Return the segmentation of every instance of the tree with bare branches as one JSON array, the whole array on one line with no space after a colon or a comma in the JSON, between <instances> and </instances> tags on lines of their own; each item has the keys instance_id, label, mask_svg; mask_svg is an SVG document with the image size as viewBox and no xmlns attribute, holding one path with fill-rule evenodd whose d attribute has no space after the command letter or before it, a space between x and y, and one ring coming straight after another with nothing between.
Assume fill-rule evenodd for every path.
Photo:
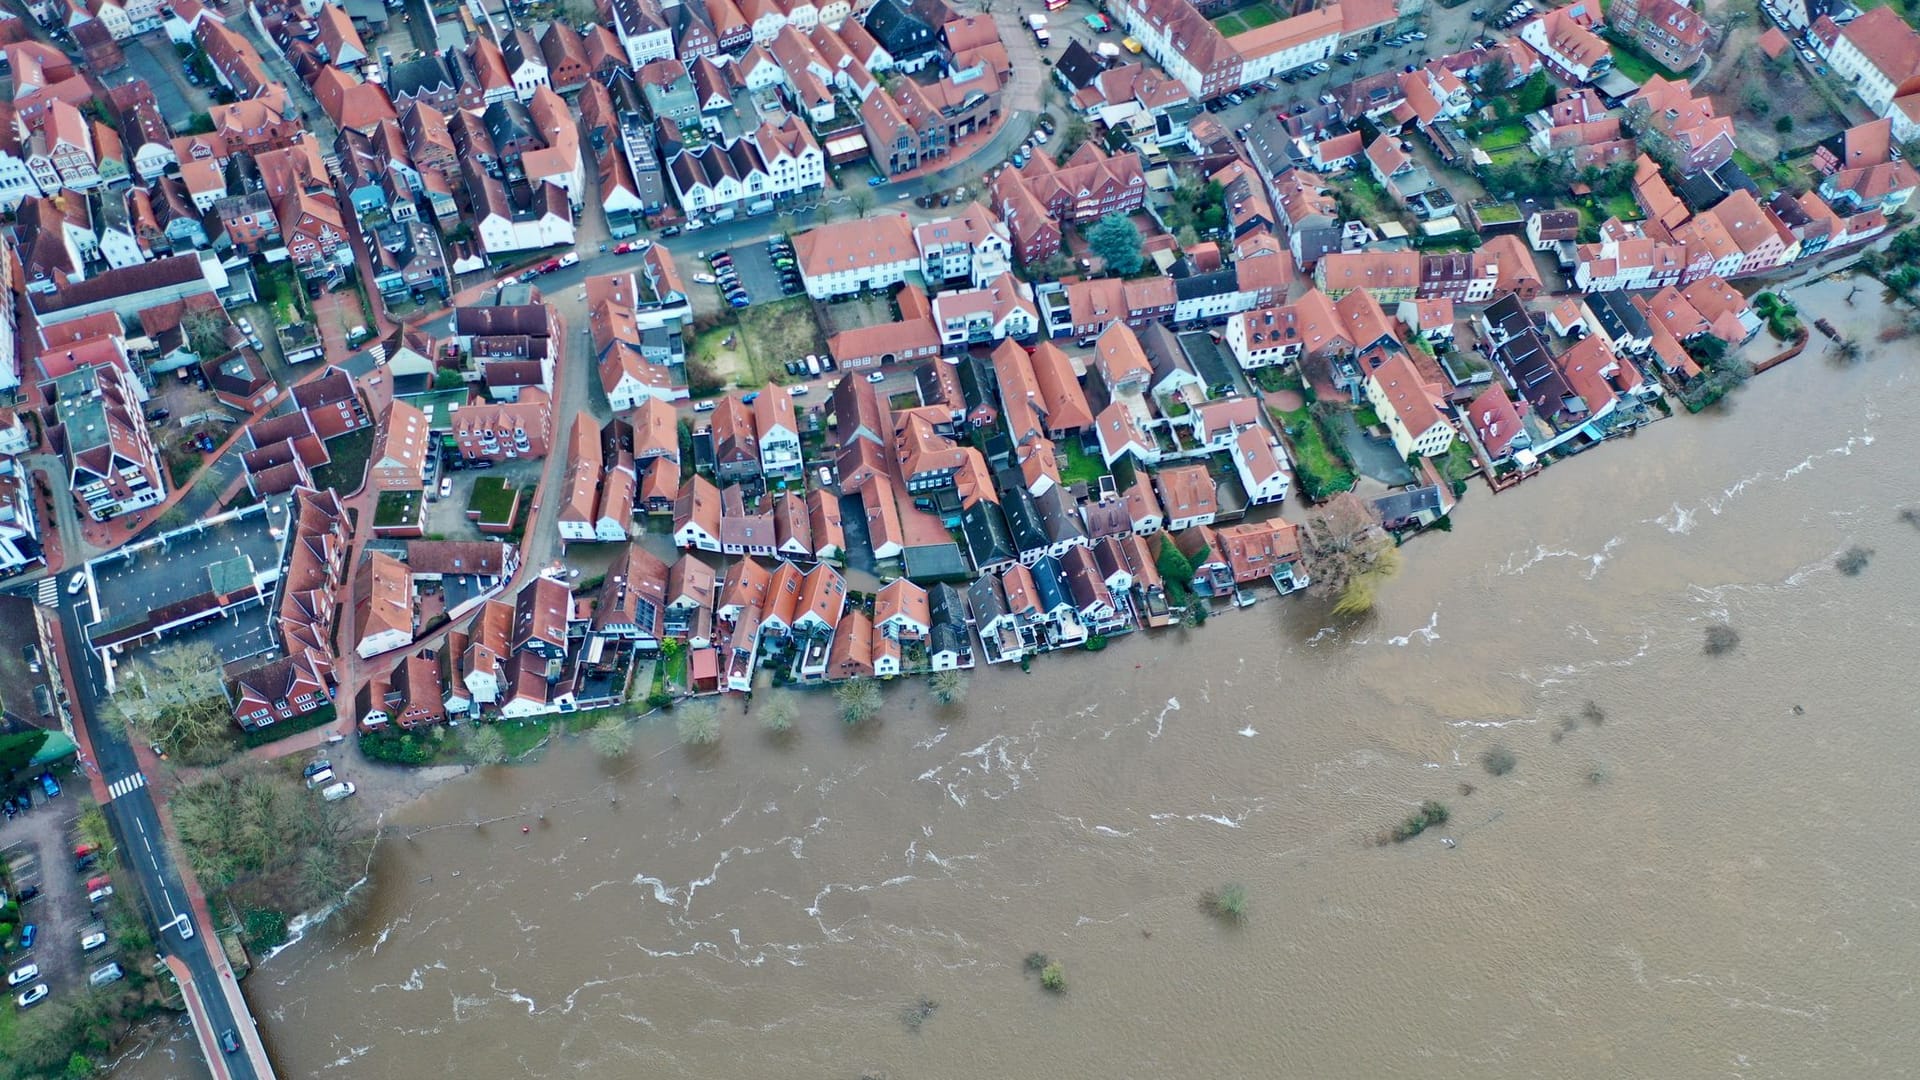
<instances>
[{"instance_id":1,"label":"tree with bare branches","mask_svg":"<svg viewBox=\"0 0 1920 1080\"><path fill-rule=\"evenodd\" d=\"M1399 569L1398 549L1382 527L1377 513L1369 503L1350 493L1342 493L1317 508L1303 531L1305 560L1312 579L1312 592L1335 599L1334 612L1341 615L1361 615L1374 607L1378 587Z\"/></svg>"}]
</instances>

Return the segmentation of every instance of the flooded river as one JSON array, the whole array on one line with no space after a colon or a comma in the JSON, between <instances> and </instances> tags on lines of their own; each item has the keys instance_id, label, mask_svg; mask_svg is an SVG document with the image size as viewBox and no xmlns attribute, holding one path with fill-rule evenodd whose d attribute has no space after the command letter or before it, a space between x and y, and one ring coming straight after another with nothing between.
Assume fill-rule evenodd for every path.
<instances>
[{"instance_id":1,"label":"flooded river","mask_svg":"<svg viewBox=\"0 0 1920 1080\"><path fill-rule=\"evenodd\" d=\"M1870 360L1843 370L1815 348L1741 391L1726 414L1664 422L1496 497L1474 489L1452 534L1416 541L1374 619L1340 631L1298 598L1219 615L1205 630L1120 640L1102 654L1042 658L1033 671L978 671L964 709L941 710L918 684L892 688L876 731L845 733L816 698L791 741L770 741L735 706L717 752L686 753L665 728L644 732L632 761L611 767L571 744L531 767L489 770L442 787L404 811L376 864L378 895L351 921L323 928L255 972L247 988L284 1077L1257 1077L1877 1077L1909 1074L1920 1060L1912 1012L1920 962L1915 710L1920 531L1897 512L1920 503L1920 385L1905 346L1869 347ZM1405 845L1366 842L1427 798L1447 803L1452 822ZM1199 909L1203 891L1244 882L1252 910L1243 926L1222 925ZM1022 964L1036 950L1065 965L1068 993L1046 995ZM122 1076L164 1076L180 1065L165 1045L124 1064ZM1731 654L1704 656L1703 631L1723 622L1741 634ZM1478 758L1497 745L1518 757L1509 775L1492 777ZM1858 577L1833 566L1854 545L1874 552Z\"/></svg>"}]
</instances>

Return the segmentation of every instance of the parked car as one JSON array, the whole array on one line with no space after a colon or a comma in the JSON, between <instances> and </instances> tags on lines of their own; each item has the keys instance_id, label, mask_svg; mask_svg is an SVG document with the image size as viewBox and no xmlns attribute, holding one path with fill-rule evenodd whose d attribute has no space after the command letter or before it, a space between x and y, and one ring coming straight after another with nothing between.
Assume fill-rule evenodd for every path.
<instances>
[{"instance_id":1,"label":"parked car","mask_svg":"<svg viewBox=\"0 0 1920 1080\"><path fill-rule=\"evenodd\" d=\"M22 927L19 940L19 950L24 951L31 950L37 937L37 924L28 923Z\"/></svg>"},{"instance_id":2,"label":"parked car","mask_svg":"<svg viewBox=\"0 0 1920 1080\"><path fill-rule=\"evenodd\" d=\"M7 977L7 985L12 988L31 981L39 976L38 964L28 963L9 973Z\"/></svg>"},{"instance_id":3,"label":"parked car","mask_svg":"<svg viewBox=\"0 0 1920 1080\"><path fill-rule=\"evenodd\" d=\"M324 789L321 794L323 799L328 802L336 802L354 795L358 789L350 782L340 782Z\"/></svg>"},{"instance_id":4,"label":"parked car","mask_svg":"<svg viewBox=\"0 0 1920 1080\"><path fill-rule=\"evenodd\" d=\"M886 377L883 372L876 371L868 374L865 379L870 383L878 383L883 382Z\"/></svg>"},{"instance_id":5,"label":"parked car","mask_svg":"<svg viewBox=\"0 0 1920 1080\"><path fill-rule=\"evenodd\" d=\"M164 421L171 416L170 410L165 408L157 408L147 413L147 418L149 422L159 422Z\"/></svg>"},{"instance_id":6,"label":"parked car","mask_svg":"<svg viewBox=\"0 0 1920 1080\"><path fill-rule=\"evenodd\" d=\"M579 255L575 252L570 252L559 258L557 268L563 268L570 267L579 263Z\"/></svg>"},{"instance_id":7,"label":"parked car","mask_svg":"<svg viewBox=\"0 0 1920 1080\"><path fill-rule=\"evenodd\" d=\"M263 341L255 331L248 318L240 317L234 323L248 340L249 344L257 350L264 347Z\"/></svg>"},{"instance_id":8,"label":"parked car","mask_svg":"<svg viewBox=\"0 0 1920 1080\"><path fill-rule=\"evenodd\" d=\"M30 1007L47 997L50 991L46 984L41 983L18 995L17 1000L18 1008L25 1009Z\"/></svg>"},{"instance_id":9,"label":"parked car","mask_svg":"<svg viewBox=\"0 0 1920 1080\"><path fill-rule=\"evenodd\" d=\"M108 876L103 875L92 878L87 882L86 887L89 890L95 890L106 886L111 883Z\"/></svg>"},{"instance_id":10,"label":"parked car","mask_svg":"<svg viewBox=\"0 0 1920 1080\"><path fill-rule=\"evenodd\" d=\"M115 890L109 885L88 892L88 904L97 905L112 897Z\"/></svg>"},{"instance_id":11,"label":"parked car","mask_svg":"<svg viewBox=\"0 0 1920 1080\"><path fill-rule=\"evenodd\" d=\"M100 987L119 980L124 974L120 966L116 963L109 963L89 974L89 984L94 987Z\"/></svg>"},{"instance_id":12,"label":"parked car","mask_svg":"<svg viewBox=\"0 0 1920 1080\"><path fill-rule=\"evenodd\" d=\"M83 952L93 951L106 945L108 938L104 932L95 931L83 935L80 942Z\"/></svg>"},{"instance_id":13,"label":"parked car","mask_svg":"<svg viewBox=\"0 0 1920 1080\"><path fill-rule=\"evenodd\" d=\"M303 777L310 778L321 772L330 770L331 766L330 761L326 759L319 759L308 764L303 770Z\"/></svg>"},{"instance_id":14,"label":"parked car","mask_svg":"<svg viewBox=\"0 0 1920 1080\"><path fill-rule=\"evenodd\" d=\"M717 403L713 401L704 401L696 403L691 410L696 413L700 413L711 412L717 407Z\"/></svg>"},{"instance_id":15,"label":"parked car","mask_svg":"<svg viewBox=\"0 0 1920 1080\"><path fill-rule=\"evenodd\" d=\"M681 235L682 231L682 227L678 225L669 225L658 231L661 238L669 238Z\"/></svg>"},{"instance_id":16,"label":"parked car","mask_svg":"<svg viewBox=\"0 0 1920 1080\"><path fill-rule=\"evenodd\" d=\"M328 766L313 772L307 773L305 777L306 788L311 789L333 782L335 778L332 768Z\"/></svg>"},{"instance_id":17,"label":"parked car","mask_svg":"<svg viewBox=\"0 0 1920 1080\"><path fill-rule=\"evenodd\" d=\"M24 887L15 899L17 903L24 904L30 902L36 899L41 895L42 891L39 885Z\"/></svg>"},{"instance_id":18,"label":"parked car","mask_svg":"<svg viewBox=\"0 0 1920 1080\"><path fill-rule=\"evenodd\" d=\"M887 178L882 176L874 176L868 178L867 183L870 187L877 187L882 186L888 182Z\"/></svg>"},{"instance_id":19,"label":"parked car","mask_svg":"<svg viewBox=\"0 0 1920 1080\"><path fill-rule=\"evenodd\" d=\"M810 387L804 383L791 388L790 396L804 396L810 392Z\"/></svg>"},{"instance_id":20,"label":"parked car","mask_svg":"<svg viewBox=\"0 0 1920 1080\"><path fill-rule=\"evenodd\" d=\"M452 490L452 481L450 477L443 477L440 482L438 492L441 499L450 497Z\"/></svg>"},{"instance_id":21,"label":"parked car","mask_svg":"<svg viewBox=\"0 0 1920 1080\"><path fill-rule=\"evenodd\" d=\"M51 773L44 773L39 777L44 792L49 799L60 797L61 788Z\"/></svg>"},{"instance_id":22,"label":"parked car","mask_svg":"<svg viewBox=\"0 0 1920 1080\"><path fill-rule=\"evenodd\" d=\"M75 595L85 590L87 577L85 570L75 572L69 580L65 591L70 595Z\"/></svg>"},{"instance_id":23,"label":"parked car","mask_svg":"<svg viewBox=\"0 0 1920 1080\"><path fill-rule=\"evenodd\" d=\"M693 280L696 284L707 285L713 285L717 283L717 279L712 274L698 273L693 276Z\"/></svg>"}]
</instances>

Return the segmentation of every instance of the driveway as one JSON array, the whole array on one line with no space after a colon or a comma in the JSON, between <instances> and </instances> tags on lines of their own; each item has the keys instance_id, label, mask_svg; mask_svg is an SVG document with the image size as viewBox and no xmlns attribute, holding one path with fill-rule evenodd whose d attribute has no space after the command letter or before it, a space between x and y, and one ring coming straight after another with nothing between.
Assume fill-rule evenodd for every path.
<instances>
[{"instance_id":1,"label":"driveway","mask_svg":"<svg viewBox=\"0 0 1920 1080\"><path fill-rule=\"evenodd\" d=\"M1391 441L1368 436L1359 426L1352 412L1343 410L1336 413L1330 424L1352 456L1359 473L1393 488L1413 483L1414 477L1405 460L1398 454Z\"/></svg>"}]
</instances>

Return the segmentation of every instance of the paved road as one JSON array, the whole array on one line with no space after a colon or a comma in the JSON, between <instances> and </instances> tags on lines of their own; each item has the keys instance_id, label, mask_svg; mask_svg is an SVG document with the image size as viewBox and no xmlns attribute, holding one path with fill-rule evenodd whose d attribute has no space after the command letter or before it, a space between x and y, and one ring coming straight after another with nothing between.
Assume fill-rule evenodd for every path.
<instances>
[{"instance_id":1,"label":"paved road","mask_svg":"<svg viewBox=\"0 0 1920 1080\"><path fill-rule=\"evenodd\" d=\"M122 864L139 882L158 949L186 963L201 1010L215 1033L233 1031L253 1050L260 1045L250 1017L239 1016L227 991L234 978L223 957L214 956L218 947L214 929L195 915L167 842L154 799L141 774L141 766L122 729L102 719L106 688L105 674L96 653L87 646L83 620L91 617L88 596L69 597L62 589L58 613L67 642L77 700L72 703L91 740L96 766L115 795L103 808L122 855ZM221 1054L214 1048L213 1075L250 1078L272 1075L256 1070L248 1054ZM178 924L183 915L193 936L184 938Z\"/></svg>"}]
</instances>

